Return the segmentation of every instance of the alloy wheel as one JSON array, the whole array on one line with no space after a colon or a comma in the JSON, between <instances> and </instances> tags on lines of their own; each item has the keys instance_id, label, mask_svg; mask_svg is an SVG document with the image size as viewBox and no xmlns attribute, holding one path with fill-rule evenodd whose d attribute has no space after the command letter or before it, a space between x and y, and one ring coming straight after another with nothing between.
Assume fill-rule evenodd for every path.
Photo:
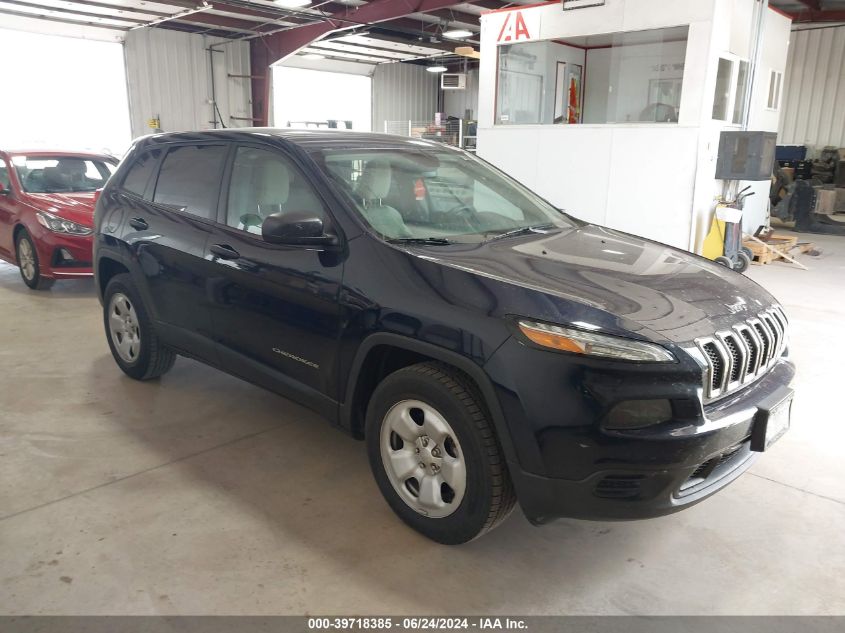
<instances>
[{"instance_id":1,"label":"alloy wheel","mask_svg":"<svg viewBox=\"0 0 845 633\"><path fill-rule=\"evenodd\" d=\"M426 403L414 399L397 402L386 414L381 427L380 446L382 462L389 480L395 490L407 505L420 514L432 518L442 518L450 515L459 507L466 491L467 476L465 459L455 432L442 414Z\"/></svg>"},{"instance_id":2,"label":"alloy wheel","mask_svg":"<svg viewBox=\"0 0 845 633\"><path fill-rule=\"evenodd\" d=\"M109 302L109 329L113 344L121 359L129 364L136 361L140 352L141 343L140 330L136 312L131 302L127 296L120 292L113 294Z\"/></svg>"},{"instance_id":3,"label":"alloy wheel","mask_svg":"<svg viewBox=\"0 0 845 633\"><path fill-rule=\"evenodd\" d=\"M31 281L35 279L37 272L35 254L31 242L25 238L20 240L18 247L18 258L21 271L27 281Z\"/></svg>"}]
</instances>

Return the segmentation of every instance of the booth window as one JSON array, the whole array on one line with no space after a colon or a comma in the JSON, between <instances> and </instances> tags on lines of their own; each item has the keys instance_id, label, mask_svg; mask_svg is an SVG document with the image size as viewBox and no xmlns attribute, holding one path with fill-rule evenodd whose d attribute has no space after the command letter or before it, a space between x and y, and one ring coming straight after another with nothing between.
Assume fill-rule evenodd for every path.
<instances>
[{"instance_id":1,"label":"booth window","mask_svg":"<svg viewBox=\"0 0 845 633\"><path fill-rule=\"evenodd\" d=\"M748 81L749 63L745 60L720 57L718 62L716 82L712 112L712 119L741 125L747 97L746 86Z\"/></svg>"},{"instance_id":2,"label":"booth window","mask_svg":"<svg viewBox=\"0 0 845 633\"><path fill-rule=\"evenodd\" d=\"M771 69L770 74L767 107L772 110L778 110L780 98L782 78L782 73Z\"/></svg>"},{"instance_id":3,"label":"booth window","mask_svg":"<svg viewBox=\"0 0 845 633\"><path fill-rule=\"evenodd\" d=\"M688 26L670 28L508 44L498 47L498 61L495 122L499 125L542 124L562 124L677 123L679 115L683 85Z\"/></svg>"}]
</instances>

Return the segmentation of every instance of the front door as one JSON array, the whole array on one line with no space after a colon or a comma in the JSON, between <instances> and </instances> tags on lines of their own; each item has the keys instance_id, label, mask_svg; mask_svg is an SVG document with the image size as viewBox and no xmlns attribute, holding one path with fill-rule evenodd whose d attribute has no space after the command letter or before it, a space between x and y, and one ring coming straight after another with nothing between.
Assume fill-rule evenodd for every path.
<instances>
[{"instance_id":1,"label":"front door","mask_svg":"<svg viewBox=\"0 0 845 633\"><path fill-rule=\"evenodd\" d=\"M339 291L342 279L343 265L340 255L306 248L272 245L263 241L260 235L263 218L272 213L302 211L322 214L327 224L331 222L324 203L311 183L289 158L275 150L241 145L236 150L231 162L229 183L224 188L220 222L211 234L207 247L207 258L216 265L213 296L212 319L221 361L227 368L267 387L308 402L318 410L325 408L328 415L337 395L337 356L340 328Z\"/></svg>"},{"instance_id":2,"label":"front door","mask_svg":"<svg viewBox=\"0 0 845 633\"><path fill-rule=\"evenodd\" d=\"M0 187L5 193L0 194L0 255L11 260L15 258L13 239L13 231L18 205L16 196L12 193L11 172L10 166L6 161L4 157L0 156Z\"/></svg>"}]
</instances>

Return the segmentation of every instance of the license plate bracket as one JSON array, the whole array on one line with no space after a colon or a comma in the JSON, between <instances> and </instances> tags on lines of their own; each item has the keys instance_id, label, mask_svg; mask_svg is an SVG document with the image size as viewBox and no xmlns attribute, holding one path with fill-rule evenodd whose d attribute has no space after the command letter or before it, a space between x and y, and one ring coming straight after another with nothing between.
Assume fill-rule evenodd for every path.
<instances>
[{"instance_id":1,"label":"license plate bracket","mask_svg":"<svg viewBox=\"0 0 845 633\"><path fill-rule=\"evenodd\" d=\"M750 450L758 452L764 452L783 436L790 427L791 421L791 409L794 393L792 389L784 388L758 404L758 410L754 418L753 426L750 443Z\"/></svg>"}]
</instances>

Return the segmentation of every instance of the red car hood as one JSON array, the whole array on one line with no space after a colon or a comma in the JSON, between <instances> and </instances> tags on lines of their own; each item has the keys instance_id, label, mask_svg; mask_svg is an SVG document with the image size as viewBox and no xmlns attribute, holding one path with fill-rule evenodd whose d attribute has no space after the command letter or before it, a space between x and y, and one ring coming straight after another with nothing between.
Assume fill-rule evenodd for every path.
<instances>
[{"instance_id":1,"label":"red car hood","mask_svg":"<svg viewBox=\"0 0 845 633\"><path fill-rule=\"evenodd\" d=\"M27 193L29 202L37 208L62 218L78 223L87 227L93 227L94 201L94 192L80 192L76 193Z\"/></svg>"}]
</instances>

